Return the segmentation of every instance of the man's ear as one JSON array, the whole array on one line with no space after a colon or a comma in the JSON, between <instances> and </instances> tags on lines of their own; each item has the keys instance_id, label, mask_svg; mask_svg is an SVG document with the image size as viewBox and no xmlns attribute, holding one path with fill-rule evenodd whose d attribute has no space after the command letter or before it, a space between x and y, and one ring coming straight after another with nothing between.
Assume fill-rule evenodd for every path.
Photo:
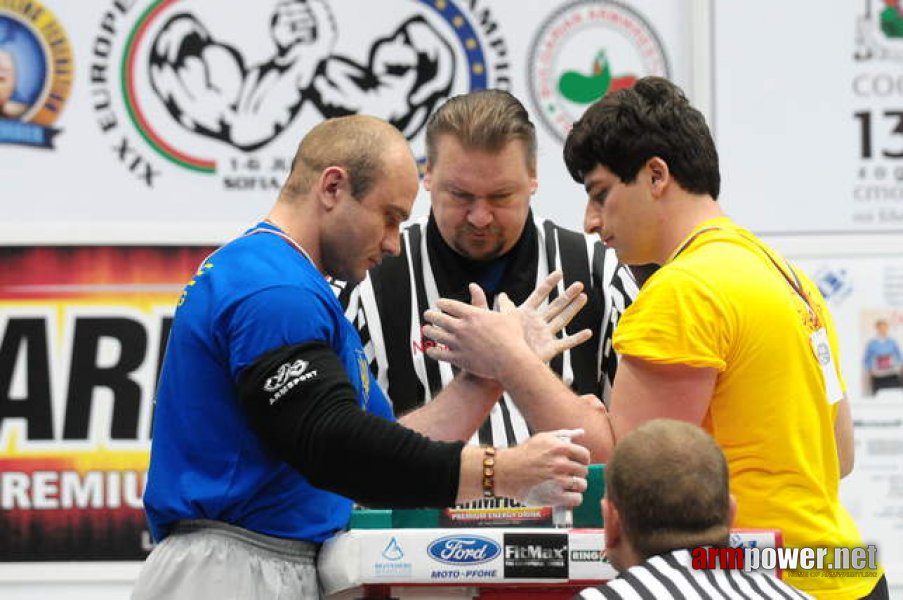
<instances>
[{"instance_id":1,"label":"man's ear","mask_svg":"<svg viewBox=\"0 0 903 600\"><path fill-rule=\"evenodd\" d=\"M652 192L654 196L661 196L670 182L670 171L667 163L659 157L655 156L648 160L646 164L647 174L650 179L650 184Z\"/></svg>"},{"instance_id":2,"label":"man's ear","mask_svg":"<svg viewBox=\"0 0 903 600\"><path fill-rule=\"evenodd\" d=\"M605 535L605 547L607 548L616 546L620 541L622 534L622 530L619 513L616 507L604 496L601 501L601 505Z\"/></svg>"},{"instance_id":3,"label":"man's ear","mask_svg":"<svg viewBox=\"0 0 903 600\"><path fill-rule=\"evenodd\" d=\"M429 192L433 191L432 190L432 175L431 164L429 160L427 160L424 166L423 183L424 189Z\"/></svg>"},{"instance_id":4,"label":"man's ear","mask_svg":"<svg viewBox=\"0 0 903 600\"><path fill-rule=\"evenodd\" d=\"M733 527L734 522L737 508L737 504L736 497L731 493L729 496L728 519L728 526Z\"/></svg>"},{"instance_id":5,"label":"man's ear","mask_svg":"<svg viewBox=\"0 0 903 600\"><path fill-rule=\"evenodd\" d=\"M318 198L326 210L330 210L338 204L340 195L343 190L349 189L349 177L347 172L344 168L336 166L330 166L322 171L317 184Z\"/></svg>"}]
</instances>

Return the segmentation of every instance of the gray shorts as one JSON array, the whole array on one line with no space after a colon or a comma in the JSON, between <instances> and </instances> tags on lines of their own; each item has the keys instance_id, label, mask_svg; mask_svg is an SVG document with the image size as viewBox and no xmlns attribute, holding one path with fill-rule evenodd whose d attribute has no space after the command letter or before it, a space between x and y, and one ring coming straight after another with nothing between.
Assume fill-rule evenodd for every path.
<instances>
[{"instance_id":1,"label":"gray shorts","mask_svg":"<svg viewBox=\"0 0 903 600\"><path fill-rule=\"evenodd\" d=\"M132 600L206 600L240 599L245 600L317 600L321 598L316 569L318 545L301 541L271 537L220 522L218 521L181 521L168 536L154 548L143 566L131 596Z\"/></svg>"}]
</instances>

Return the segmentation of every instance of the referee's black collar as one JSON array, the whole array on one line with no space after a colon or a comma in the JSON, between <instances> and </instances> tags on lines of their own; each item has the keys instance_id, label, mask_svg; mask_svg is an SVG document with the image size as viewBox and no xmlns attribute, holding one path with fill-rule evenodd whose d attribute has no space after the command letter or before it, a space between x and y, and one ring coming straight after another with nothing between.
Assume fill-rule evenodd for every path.
<instances>
[{"instance_id":1,"label":"referee's black collar","mask_svg":"<svg viewBox=\"0 0 903 600\"><path fill-rule=\"evenodd\" d=\"M470 296L467 287L470 282L478 282L493 269L502 269L501 281L494 290L485 290L490 305L494 302L495 294L504 290L515 304L521 304L533 290L536 284L536 276L539 253L536 230L531 209L528 213L521 236L512 248L504 255L488 261L473 260L463 256L453 249L443 238L431 210L426 227L426 246L439 294L439 296L469 302Z\"/></svg>"}]
</instances>

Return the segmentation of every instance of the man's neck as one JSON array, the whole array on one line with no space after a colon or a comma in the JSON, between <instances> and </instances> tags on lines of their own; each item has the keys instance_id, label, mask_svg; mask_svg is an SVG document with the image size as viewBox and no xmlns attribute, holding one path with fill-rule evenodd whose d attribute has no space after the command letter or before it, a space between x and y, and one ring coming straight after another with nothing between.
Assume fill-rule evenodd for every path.
<instances>
[{"instance_id":1,"label":"man's neck","mask_svg":"<svg viewBox=\"0 0 903 600\"><path fill-rule=\"evenodd\" d=\"M495 292L504 290L515 303L519 303L526 299L535 285L535 273L539 250L536 241L536 231L531 217L527 219L520 237L511 249L503 255L484 261L475 260L460 254L442 238L434 217L431 213L426 229L427 241L427 249L433 268L443 271L441 275L435 278L440 296L469 301L468 283L476 282L482 286L491 302Z\"/></svg>"},{"instance_id":2,"label":"man's neck","mask_svg":"<svg viewBox=\"0 0 903 600\"><path fill-rule=\"evenodd\" d=\"M684 194L679 197L665 201L670 203L665 214L665 223L658 253L658 264L664 264L690 234L695 229L701 224L712 219L725 216L719 203L707 195L700 195Z\"/></svg>"},{"instance_id":3,"label":"man's neck","mask_svg":"<svg viewBox=\"0 0 903 600\"><path fill-rule=\"evenodd\" d=\"M644 561L625 538L621 537L621 542L617 547L610 552L610 559L612 564L620 574L632 567L642 564Z\"/></svg>"},{"instance_id":4,"label":"man's neck","mask_svg":"<svg viewBox=\"0 0 903 600\"><path fill-rule=\"evenodd\" d=\"M308 215L310 203L289 206L287 203L281 201L276 203L263 220L276 227L301 246L316 268L322 272L321 258L319 248L318 221L314 215Z\"/></svg>"}]
</instances>

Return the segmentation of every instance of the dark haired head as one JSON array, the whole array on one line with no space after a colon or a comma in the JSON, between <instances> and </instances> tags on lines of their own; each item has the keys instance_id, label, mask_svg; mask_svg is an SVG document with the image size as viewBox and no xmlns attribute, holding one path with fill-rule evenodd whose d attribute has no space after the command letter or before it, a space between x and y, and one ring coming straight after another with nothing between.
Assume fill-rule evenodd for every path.
<instances>
[{"instance_id":1,"label":"dark haired head","mask_svg":"<svg viewBox=\"0 0 903 600\"><path fill-rule=\"evenodd\" d=\"M723 453L712 437L699 427L685 422L667 419L654 419L631 431L618 442L606 468L606 497L620 512L624 535L642 559L676 549L704 545L722 546L727 544L730 524L730 502L727 465Z\"/></svg>"},{"instance_id":2,"label":"dark haired head","mask_svg":"<svg viewBox=\"0 0 903 600\"><path fill-rule=\"evenodd\" d=\"M688 192L709 195L716 200L720 191L720 177L717 151L703 115L690 105L685 95L676 85L661 77L644 77L631 88L619 90L602 98L592 105L574 125L565 142L564 158L571 176L579 183L583 183L585 175L599 165L604 166L627 184L634 182L639 171L650 158L658 157L666 162L672 177Z\"/></svg>"}]
</instances>

